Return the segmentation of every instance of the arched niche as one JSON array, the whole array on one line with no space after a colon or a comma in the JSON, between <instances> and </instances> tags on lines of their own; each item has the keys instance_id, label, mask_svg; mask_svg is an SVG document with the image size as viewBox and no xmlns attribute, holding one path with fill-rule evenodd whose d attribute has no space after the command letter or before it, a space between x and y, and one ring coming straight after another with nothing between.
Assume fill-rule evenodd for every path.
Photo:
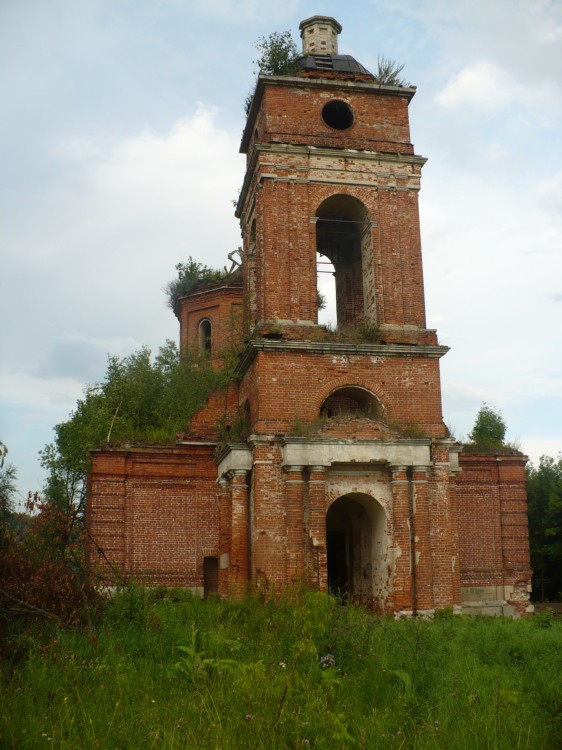
<instances>
[{"instance_id":1,"label":"arched niche","mask_svg":"<svg viewBox=\"0 0 562 750\"><path fill-rule=\"evenodd\" d=\"M364 417L372 419L379 419L382 415L382 407L377 397L367 389L360 386L349 385L335 390L324 400L320 410L320 416L328 419L347 416Z\"/></svg>"},{"instance_id":2,"label":"arched niche","mask_svg":"<svg viewBox=\"0 0 562 750\"><path fill-rule=\"evenodd\" d=\"M364 324L376 325L374 264L372 248L371 220L367 209L363 203L353 196L341 194L336 194L323 201L316 212L316 245L317 253L330 261L334 268L337 321L338 328L347 328Z\"/></svg>"}]
</instances>

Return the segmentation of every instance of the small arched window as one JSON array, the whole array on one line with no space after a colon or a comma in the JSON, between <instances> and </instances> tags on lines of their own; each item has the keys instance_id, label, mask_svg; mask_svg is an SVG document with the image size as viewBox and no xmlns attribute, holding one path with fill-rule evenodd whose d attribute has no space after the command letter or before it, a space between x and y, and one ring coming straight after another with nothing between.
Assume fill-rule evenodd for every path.
<instances>
[{"instance_id":1,"label":"small arched window","mask_svg":"<svg viewBox=\"0 0 562 750\"><path fill-rule=\"evenodd\" d=\"M200 354L210 353L212 346L212 325L210 320L205 318L199 322L199 350Z\"/></svg>"}]
</instances>

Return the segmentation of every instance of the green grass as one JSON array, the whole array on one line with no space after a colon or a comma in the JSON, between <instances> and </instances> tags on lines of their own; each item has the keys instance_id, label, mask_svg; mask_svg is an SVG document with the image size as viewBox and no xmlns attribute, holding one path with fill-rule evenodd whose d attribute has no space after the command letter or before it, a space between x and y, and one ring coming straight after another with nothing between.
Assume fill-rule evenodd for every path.
<instances>
[{"instance_id":1,"label":"green grass","mask_svg":"<svg viewBox=\"0 0 562 750\"><path fill-rule=\"evenodd\" d=\"M0 677L0 747L5 748L233 748L471 748L562 748L562 624L545 614L527 622L486 618L467 619L444 615L431 622L380 620L355 607L342 607L324 593L295 594L274 602L251 597L243 601L202 601L178 590L147 590L139 587L124 591L107 604L92 630L60 629L49 623L40 623L11 639Z\"/></svg>"}]
</instances>

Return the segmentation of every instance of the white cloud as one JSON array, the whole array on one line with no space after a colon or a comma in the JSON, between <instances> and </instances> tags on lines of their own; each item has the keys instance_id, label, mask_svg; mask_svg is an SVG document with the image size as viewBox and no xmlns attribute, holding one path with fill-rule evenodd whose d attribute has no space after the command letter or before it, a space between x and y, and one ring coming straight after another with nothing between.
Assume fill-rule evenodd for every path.
<instances>
[{"instance_id":1,"label":"white cloud","mask_svg":"<svg viewBox=\"0 0 562 750\"><path fill-rule=\"evenodd\" d=\"M521 442L521 449L529 458L533 465L538 466L540 457L546 455L555 458L560 455L562 448L562 443L560 438L545 438L537 436L533 437L525 436Z\"/></svg>"},{"instance_id":2,"label":"white cloud","mask_svg":"<svg viewBox=\"0 0 562 750\"><path fill-rule=\"evenodd\" d=\"M226 22L240 24L255 22L264 17L264 0L192 0L193 9L199 13ZM291 15L299 4L299 0L286 0L282 3L271 3L267 8L268 21L286 19Z\"/></svg>"},{"instance_id":3,"label":"white cloud","mask_svg":"<svg viewBox=\"0 0 562 750\"><path fill-rule=\"evenodd\" d=\"M551 82L543 80L534 81L525 85L511 73L490 60L482 60L467 65L448 81L444 88L436 94L435 101L446 109L457 109L469 107L487 114L496 114L508 107L516 105L519 110L523 109L534 125L540 120L542 128L547 126L560 115L559 95ZM521 110L517 116L521 117Z\"/></svg>"},{"instance_id":4,"label":"white cloud","mask_svg":"<svg viewBox=\"0 0 562 750\"><path fill-rule=\"evenodd\" d=\"M175 272L175 264L191 255L204 259L210 265L224 265L227 254L239 244L239 231L231 203L242 180L243 164L238 152L238 137L217 125L218 111L200 106L192 116L175 123L166 134L146 130L114 143L110 149L100 152L96 144L90 148L85 138L78 149L75 141L67 152L58 146L61 163L56 189L44 190L34 213L34 220L4 236L11 251L7 260L14 283L4 291L2 303L6 310L21 310L20 326L28 319L30 340L7 328L5 344L9 358L37 359L46 356L45 341L79 335L94 339L130 337L153 346L174 335L178 328L172 313L166 309L163 288ZM22 289L31 305L21 308ZM69 159L74 169L65 169Z\"/></svg>"},{"instance_id":5,"label":"white cloud","mask_svg":"<svg viewBox=\"0 0 562 750\"><path fill-rule=\"evenodd\" d=\"M508 77L497 65L486 61L482 61L467 66L448 83L442 91L437 94L436 99L438 103L447 108L459 107L467 104L489 112L496 111L510 102L515 97L515 90Z\"/></svg>"}]
</instances>

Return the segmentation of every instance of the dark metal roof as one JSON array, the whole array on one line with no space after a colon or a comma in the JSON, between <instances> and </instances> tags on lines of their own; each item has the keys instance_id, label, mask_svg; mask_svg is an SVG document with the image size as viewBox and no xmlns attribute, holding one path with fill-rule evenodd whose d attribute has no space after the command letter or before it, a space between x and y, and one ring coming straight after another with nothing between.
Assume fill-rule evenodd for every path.
<instances>
[{"instance_id":1,"label":"dark metal roof","mask_svg":"<svg viewBox=\"0 0 562 750\"><path fill-rule=\"evenodd\" d=\"M299 67L303 70L313 70L325 72L333 72L357 74L372 76L372 74L354 58L349 55L338 55L317 54L313 55L307 55L299 59Z\"/></svg>"}]
</instances>

